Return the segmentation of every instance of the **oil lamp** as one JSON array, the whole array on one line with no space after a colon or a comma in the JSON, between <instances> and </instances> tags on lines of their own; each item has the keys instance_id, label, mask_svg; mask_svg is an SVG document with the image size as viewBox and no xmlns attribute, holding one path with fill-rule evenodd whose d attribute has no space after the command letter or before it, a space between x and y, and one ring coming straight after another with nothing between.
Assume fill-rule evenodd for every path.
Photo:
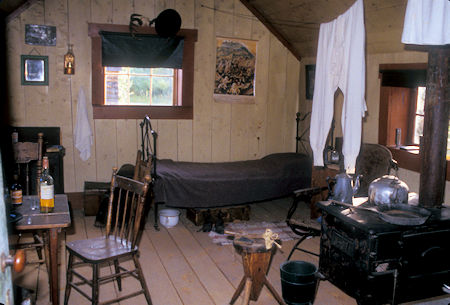
<instances>
[{"instance_id":1,"label":"oil lamp","mask_svg":"<svg viewBox=\"0 0 450 305\"><path fill-rule=\"evenodd\" d=\"M72 48L73 48L73 44L68 44L68 50L66 54L64 56L64 74L66 74L73 75L75 72L75 59Z\"/></svg>"}]
</instances>

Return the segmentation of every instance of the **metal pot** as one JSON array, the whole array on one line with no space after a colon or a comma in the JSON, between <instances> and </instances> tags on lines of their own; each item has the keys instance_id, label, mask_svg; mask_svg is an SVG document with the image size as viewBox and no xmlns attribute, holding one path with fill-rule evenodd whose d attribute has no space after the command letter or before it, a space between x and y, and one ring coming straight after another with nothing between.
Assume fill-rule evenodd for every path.
<instances>
[{"instance_id":1,"label":"metal pot","mask_svg":"<svg viewBox=\"0 0 450 305\"><path fill-rule=\"evenodd\" d=\"M395 176L390 175L386 175L372 181L369 186L368 193L369 202L378 205L388 205L388 206L401 203L406 204L408 203L408 198L409 188L406 183L402 181Z\"/></svg>"}]
</instances>

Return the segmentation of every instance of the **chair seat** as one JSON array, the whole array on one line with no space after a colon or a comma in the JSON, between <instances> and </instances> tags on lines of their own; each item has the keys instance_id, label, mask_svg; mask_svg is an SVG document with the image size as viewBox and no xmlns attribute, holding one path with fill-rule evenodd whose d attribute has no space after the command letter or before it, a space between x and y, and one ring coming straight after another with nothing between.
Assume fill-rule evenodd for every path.
<instances>
[{"instance_id":1,"label":"chair seat","mask_svg":"<svg viewBox=\"0 0 450 305\"><path fill-rule=\"evenodd\" d=\"M320 234L321 228L321 224L317 221L313 220L309 221L308 222L294 219L289 219L288 222L288 226L293 227L294 227L300 232L309 233L312 231L318 232L318 237Z\"/></svg>"},{"instance_id":2,"label":"chair seat","mask_svg":"<svg viewBox=\"0 0 450 305\"><path fill-rule=\"evenodd\" d=\"M123 242L118 238L117 239L112 236L108 237L102 236L102 237L90 239L73 241L66 244L67 249L74 254L91 263L98 263L104 260L109 260L113 258L131 254L137 251L137 247L131 248L130 245Z\"/></svg>"}]
</instances>

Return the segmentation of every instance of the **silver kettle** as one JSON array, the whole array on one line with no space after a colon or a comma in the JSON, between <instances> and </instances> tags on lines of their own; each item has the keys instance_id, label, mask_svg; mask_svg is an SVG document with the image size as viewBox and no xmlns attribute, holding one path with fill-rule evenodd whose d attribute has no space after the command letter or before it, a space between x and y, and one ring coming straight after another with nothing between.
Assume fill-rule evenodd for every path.
<instances>
[{"instance_id":1,"label":"silver kettle","mask_svg":"<svg viewBox=\"0 0 450 305\"><path fill-rule=\"evenodd\" d=\"M381 177L376 179L370 183L368 191L368 196L369 202L378 205L388 205L388 206L400 203L407 204L408 202L408 198L409 188L406 183L399 179L395 176L391 175L385 175Z\"/></svg>"},{"instance_id":2,"label":"silver kettle","mask_svg":"<svg viewBox=\"0 0 450 305\"><path fill-rule=\"evenodd\" d=\"M353 195L358 191L360 184L360 176L358 175L355 181L354 186L352 186L352 181L353 183L352 177L345 172L343 172L336 175L335 178L331 178L327 179L329 191L330 191L331 199L337 201L351 204Z\"/></svg>"}]
</instances>

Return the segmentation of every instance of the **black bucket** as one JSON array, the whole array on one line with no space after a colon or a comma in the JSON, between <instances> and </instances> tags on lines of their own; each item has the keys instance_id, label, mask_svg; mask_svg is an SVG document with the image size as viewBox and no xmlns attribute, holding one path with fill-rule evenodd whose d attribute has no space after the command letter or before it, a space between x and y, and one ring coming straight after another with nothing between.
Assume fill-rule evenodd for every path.
<instances>
[{"instance_id":1,"label":"black bucket","mask_svg":"<svg viewBox=\"0 0 450 305\"><path fill-rule=\"evenodd\" d=\"M303 261L287 261L281 264L280 268L282 295L285 302L289 305L307 305L313 303L316 295L317 283L317 267L311 263Z\"/></svg>"}]
</instances>

